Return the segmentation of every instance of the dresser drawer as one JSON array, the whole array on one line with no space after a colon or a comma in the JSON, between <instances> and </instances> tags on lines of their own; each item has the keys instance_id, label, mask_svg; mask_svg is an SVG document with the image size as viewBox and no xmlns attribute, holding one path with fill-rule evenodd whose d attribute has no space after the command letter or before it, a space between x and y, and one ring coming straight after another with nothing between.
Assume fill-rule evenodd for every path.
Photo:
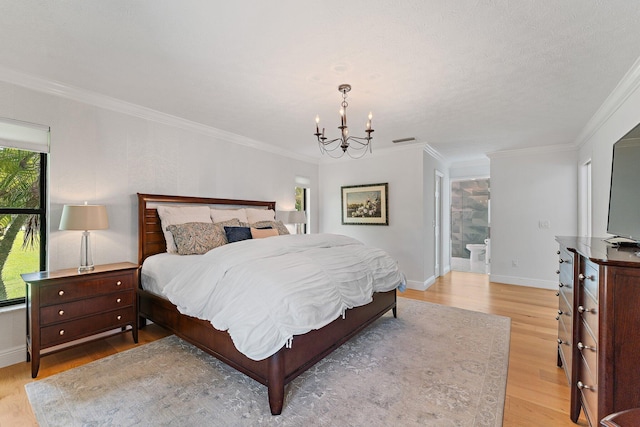
<instances>
[{"instance_id":1,"label":"dresser drawer","mask_svg":"<svg viewBox=\"0 0 640 427\"><path fill-rule=\"evenodd\" d=\"M134 297L135 293L132 291L124 291L71 302L47 306L40 309L40 323L44 326L94 314L102 312L109 311L134 305Z\"/></svg>"},{"instance_id":2,"label":"dresser drawer","mask_svg":"<svg viewBox=\"0 0 640 427\"><path fill-rule=\"evenodd\" d=\"M598 418L597 414L598 406L598 390L590 383L587 382L590 380L579 380L578 387L580 387L580 384L586 385L590 388L580 388L581 399L585 414L588 420L589 426L598 426Z\"/></svg>"},{"instance_id":3,"label":"dresser drawer","mask_svg":"<svg viewBox=\"0 0 640 427\"><path fill-rule=\"evenodd\" d=\"M129 290L134 288L134 274L130 273L126 274L103 275L96 278L76 280L61 280L55 283L42 286L40 290L40 305L44 306L58 304L96 295L105 294L125 290Z\"/></svg>"},{"instance_id":4,"label":"dresser drawer","mask_svg":"<svg viewBox=\"0 0 640 427\"><path fill-rule=\"evenodd\" d=\"M557 317L558 321L564 325L565 330L571 333L573 328L572 329L573 321L573 314L570 306L564 295L561 294L558 299L559 301L559 307L557 313L558 313Z\"/></svg>"},{"instance_id":5,"label":"dresser drawer","mask_svg":"<svg viewBox=\"0 0 640 427\"><path fill-rule=\"evenodd\" d=\"M595 340L584 328L581 324L580 337L575 347L577 350L581 344L589 347L577 351L576 355L579 359L578 366L578 373L575 386L580 390L580 394L585 414L589 421L589 426L597 426L599 421L597 415L598 411L597 354Z\"/></svg>"},{"instance_id":6,"label":"dresser drawer","mask_svg":"<svg viewBox=\"0 0 640 427\"><path fill-rule=\"evenodd\" d=\"M564 322L560 321L558 327L558 348L562 362L563 367L568 380L569 384L571 383L571 369L573 361L572 340L572 334L565 327Z\"/></svg>"},{"instance_id":7,"label":"dresser drawer","mask_svg":"<svg viewBox=\"0 0 640 427\"><path fill-rule=\"evenodd\" d=\"M596 385L598 376L597 375L598 366L597 363L597 342L588 330L586 330L583 322L580 323L580 332L577 344L576 345L580 354L584 366L582 367L581 371L586 373L591 377L587 381L586 377L583 382L588 381L588 385Z\"/></svg>"},{"instance_id":8,"label":"dresser drawer","mask_svg":"<svg viewBox=\"0 0 640 427\"><path fill-rule=\"evenodd\" d=\"M133 307L127 307L121 309L95 315L42 328L41 331L41 348L47 347L92 335L97 333L135 323L135 313Z\"/></svg>"},{"instance_id":9,"label":"dresser drawer","mask_svg":"<svg viewBox=\"0 0 640 427\"><path fill-rule=\"evenodd\" d=\"M569 251L564 248L560 248L559 261L559 278L560 282L566 285L573 285L574 267L575 258L573 253Z\"/></svg>"},{"instance_id":10,"label":"dresser drawer","mask_svg":"<svg viewBox=\"0 0 640 427\"><path fill-rule=\"evenodd\" d=\"M598 291L599 271L599 267L595 264L590 261L585 259L581 269L581 273L584 277L581 281L582 286L584 287L584 291L596 302L598 301Z\"/></svg>"},{"instance_id":11,"label":"dresser drawer","mask_svg":"<svg viewBox=\"0 0 640 427\"><path fill-rule=\"evenodd\" d=\"M583 289L579 296L579 304L576 311L595 338L598 336L599 323L598 310L598 306L595 300Z\"/></svg>"}]
</instances>

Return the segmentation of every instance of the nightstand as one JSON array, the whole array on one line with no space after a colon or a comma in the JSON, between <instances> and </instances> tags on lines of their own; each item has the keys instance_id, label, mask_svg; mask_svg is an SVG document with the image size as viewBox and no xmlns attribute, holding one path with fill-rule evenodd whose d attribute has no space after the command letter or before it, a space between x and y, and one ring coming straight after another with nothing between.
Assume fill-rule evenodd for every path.
<instances>
[{"instance_id":1,"label":"nightstand","mask_svg":"<svg viewBox=\"0 0 640 427\"><path fill-rule=\"evenodd\" d=\"M93 271L80 273L75 268L49 272L41 272L21 274L26 284L27 322L27 361L31 361L32 378L37 377L41 355L46 355L43 350L69 343L76 340L119 328L121 333L130 325L134 342L138 342L136 289L138 281L138 265L126 262L96 266Z\"/></svg>"}]
</instances>

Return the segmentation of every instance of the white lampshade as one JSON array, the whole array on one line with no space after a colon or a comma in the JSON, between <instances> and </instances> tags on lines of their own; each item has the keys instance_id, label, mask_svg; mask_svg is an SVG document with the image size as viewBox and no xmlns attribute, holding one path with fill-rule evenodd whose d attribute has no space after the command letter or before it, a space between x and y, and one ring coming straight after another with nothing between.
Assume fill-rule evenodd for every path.
<instances>
[{"instance_id":1,"label":"white lampshade","mask_svg":"<svg viewBox=\"0 0 640 427\"><path fill-rule=\"evenodd\" d=\"M306 221L306 216L304 211L291 211L289 217L289 223L294 224L304 224Z\"/></svg>"},{"instance_id":2,"label":"white lampshade","mask_svg":"<svg viewBox=\"0 0 640 427\"><path fill-rule=\"evenodd\" d=\"M276 219L283 222L285 224L302 224L306 222L306 216L304 211L276 211Z\"/></svg>"},{"instance_id":3,"label":"white lampshade","mask_svg":"<svg viewBox=\"0 0 640 427\"><path fill-rule=\"evenodd\" d=\"M103 205L64 205L59 228L61 230L96 230L107 229L109 226L106 207Z\"/></svg>"}]
</instances>

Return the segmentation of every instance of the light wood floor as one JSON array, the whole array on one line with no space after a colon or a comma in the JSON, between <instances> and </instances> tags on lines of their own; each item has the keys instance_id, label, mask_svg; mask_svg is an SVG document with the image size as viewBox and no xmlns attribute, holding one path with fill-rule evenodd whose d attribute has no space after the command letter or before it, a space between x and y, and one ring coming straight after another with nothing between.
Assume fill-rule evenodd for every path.
<instances>
[{"instance_id":1,"label":"light wood floor","mask_svg":"<svg viewBox=\"0 0 640 427\"><path fill-rule=\"evenodd\" d=\"M505 403L504 427L575 426L568 418L569 389L563 370L556 367L556 322L557 298L553 291L510 285L490 283L486 275L452 272L441 278L426 291L407 290L402 296L467 309L506 316L512 319L511 340L507 392ZM25 362L0 369L0 427L37 425L24 389L25 384L32 381L30 374L30 365ZM126 333L52 354L42 358L38 380L42 378L136 346L132 341L130 333ZM152 324L140 332L138 346L166 336L167 332ZM586 421L581 419L579 425L586 426Z\"/></svg>"}]
</instances>

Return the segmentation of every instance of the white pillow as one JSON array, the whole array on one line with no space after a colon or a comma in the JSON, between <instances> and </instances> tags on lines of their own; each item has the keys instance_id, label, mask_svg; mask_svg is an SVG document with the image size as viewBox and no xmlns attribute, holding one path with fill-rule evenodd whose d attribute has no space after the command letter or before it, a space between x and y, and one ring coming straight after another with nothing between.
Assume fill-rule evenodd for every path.
<instances>
[{"instance_id":1,"label":"white pillow","mask_svg":"<svg viewBox=\"0 0 640 427\"><path fill-rule=\"evenodd\" d=\"M167 252L175 254L178 253L172 233L166 229L170 225L174 225L183 224L191 222L211 222L211 218L209 213L210 208L206 206L170 206L160 205L156 208L161 221L161 225L167 246Z\"/></svg>"},{"instance_id":2,"label":"white pillow","mask_svg":"<svg viewBox=\"0 0 640 427\"><path fill-rule=\"evenodd\" d=\"M246 214L248 219L248 223L251 224L262 221L275 221L275 211L270 209L245 208Z\"/></svg>"},{"instance_id":3,"label":"white pillow","mask_svg":"<svg viewBox=\"0 0 640 427\"><path fill-rule=\"evenodd\" d=\"M211 220L215 223L226 221L236 218L242 223L248 223L247 215L244 209L218 209L210 208L210 216Z\"/></svg>"}]
</instances>

